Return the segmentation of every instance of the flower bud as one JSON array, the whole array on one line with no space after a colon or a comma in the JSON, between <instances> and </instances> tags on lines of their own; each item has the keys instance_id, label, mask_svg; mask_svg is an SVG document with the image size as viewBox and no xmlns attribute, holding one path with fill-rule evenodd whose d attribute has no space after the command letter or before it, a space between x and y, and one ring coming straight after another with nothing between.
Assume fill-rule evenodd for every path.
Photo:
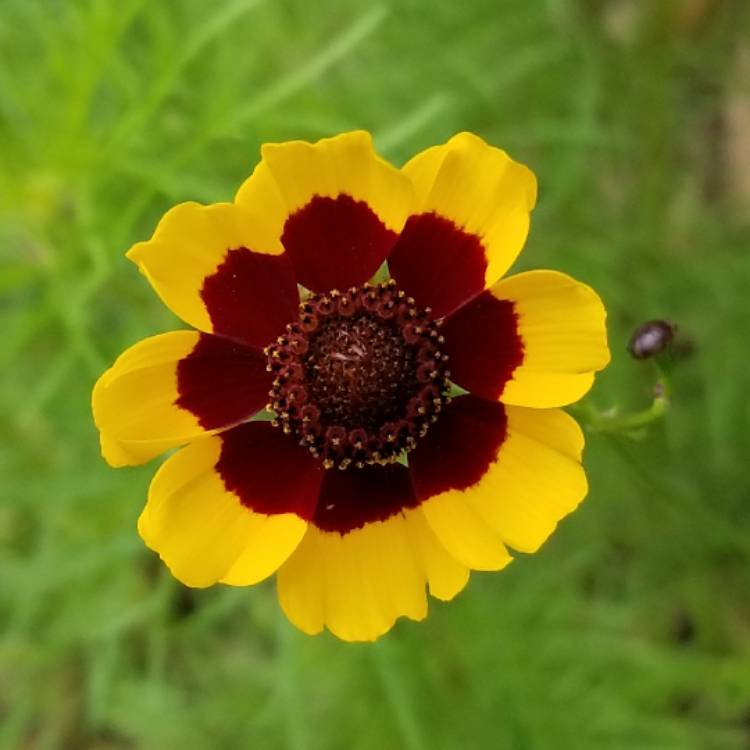
<instances>
[{"instance_id":1,"label":"flower bud","mask_svg":"<svg viewBox=\"0 0 750 750\"><path fill-rule=\"evenodd\" d=\"M664 320L653 320L643 324L636 329L631 338L628 345L628 351L635 359L645 359L650 358L664 351L673 340L676 326Z\"/></svg>"}]
</instances>

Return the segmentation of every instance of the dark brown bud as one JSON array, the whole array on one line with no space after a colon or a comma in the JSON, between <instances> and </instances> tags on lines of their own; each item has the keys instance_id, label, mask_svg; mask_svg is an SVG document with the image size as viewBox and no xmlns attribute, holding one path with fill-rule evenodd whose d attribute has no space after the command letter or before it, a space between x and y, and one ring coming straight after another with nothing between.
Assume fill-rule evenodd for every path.
<instances>
[{"instance_id":1,"label":"dark brown bud","mask_svg":"<svg viewBox=\"0 0 750 750\"><path fill-rule=\"evenodd\" d=\"M664 351L670 344L674 337L676 326L664 320L652 320L638 327L633 334L628 345L628 351L636 359L646 359L654 356Z\"/></svg>"}]
</instances>

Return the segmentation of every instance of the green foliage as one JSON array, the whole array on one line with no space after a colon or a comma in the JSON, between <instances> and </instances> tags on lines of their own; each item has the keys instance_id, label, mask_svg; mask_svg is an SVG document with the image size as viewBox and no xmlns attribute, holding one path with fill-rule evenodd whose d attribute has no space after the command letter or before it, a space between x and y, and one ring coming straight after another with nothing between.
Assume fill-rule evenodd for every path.
<instances>
[{"instance_id":1,"label":"green foliage","mask_svg":"<svg viewBox=\"0 0 750 750\"><path fill-rule=\"evenodd\" d=\"M749 16L746 1L510 0L353 2L345 0L180 0L3 0L0 4L0 483L0 747L45 749L390 748L507 748L511 750L740 750L750 743L750 634L747 332L750 326L747 181L741 180L750 141L740 115L750 109ZM115 472L101 462L88 404L91 385L124 346L176 324L123 256L130 243L148 236L162 211L179 200L228 200L256 162L263 141L318 137L353 127L370 128L380 149L396 163L463 128L477 132L535 168L542 188L531 237L519 268L549 266L572 273L601 290L609 309L614 364L598 381L591 399L600 407L639 408L647 404L654 371L624 354L632 327L651 317L670 317L695 347L675 363L673 409L640 441L600 434L589 435L590 497L537 556L518 560L502 575L477 574L453 604L434 603L425 624L403 623L372 648L302 636L278 612L272 583L254 589L189 591L174 583L136 536L135 524L154 465Z\"/></svg>"}]
</instances>

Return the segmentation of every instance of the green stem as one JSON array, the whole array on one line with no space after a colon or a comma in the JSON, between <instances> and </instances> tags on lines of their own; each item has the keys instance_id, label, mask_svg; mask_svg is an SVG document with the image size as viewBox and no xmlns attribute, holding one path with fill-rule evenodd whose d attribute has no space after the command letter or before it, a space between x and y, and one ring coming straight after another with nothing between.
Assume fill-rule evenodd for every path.
<instances>
[{"instance_id":1,"label":"green stem","mask_svg":"<svg viewBox=\"0 0 750 750\"><path fill-rule=\"evenodd\" d=\"M648 425L662 418L668 410L670 403L672 389L668 363L654 361L659 375L654 390L653 402L646 409L627 414L619 414L613 409L605 411L599 411L592 403L583 403L577 410L579 419L590 431L612 433L630 432Z\"/></svg>"},{"instance_id":2,"label":"green stem","mask_svg":"<svg viewBox=\"0 0 750 750\"><path fill-rule=\"evenodd\" d=\"M647 408L637 412L621 415L604 412L599 412L594 409L589 410L587 426L590 430L598 432L608 432L612 433L629 431L643 427L661 418L666 413L670 401L663 395L655 397L651 405Z\"/></svg>"}]
</instances>

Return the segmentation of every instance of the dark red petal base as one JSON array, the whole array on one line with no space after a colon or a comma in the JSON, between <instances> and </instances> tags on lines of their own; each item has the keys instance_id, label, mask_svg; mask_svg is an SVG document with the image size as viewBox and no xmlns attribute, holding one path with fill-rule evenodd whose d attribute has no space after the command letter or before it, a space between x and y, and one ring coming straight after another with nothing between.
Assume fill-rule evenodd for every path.
<instances>
[{"instance_id":1,"label":"dark red petal base","mask_svg":"<svg viewBox=\"0 0 750 750\"><path fill-rule=\"evenodd\" d=\"M326 472L317 506L312 521L318 529L344 534L372 522L383 521L407 508L415 508L418 504L411 485L407 468L399 463L385 466L368 466L356 471L330 471Z\"/></svg>"},{"instance_id":2,"label":"dark red petal base","mask_svg":"<svg viewBox=\"0 0 750 750\"><path fill-rule=\"evenodd\" d=\"M177 364L177 390L179 395L175 402L180 407L194 414L203 428L209 430L233 425L250 418L265 406L272 378L266 370L265 357L262 352L210 334L202 334L192 352Z\"/></svg>"},{"instance_id":3,"label":"dark red petal base","mask_svg":"<svg viewBox=\"0 0 750 750\"><path fill-rule=\"evenodd\" d=\"M201 295L210 317L214 333L254 346L263 347L278 336L289 322L296 318L299 298L293 267L287 254L275 256L256 252L242 247L229 250L223 262L213 274L204 280Z\"/></svg>"},{"instance_id":4,"label":"dark red petal base","mask_svg":"<svg viewBox=\"0 0 750 750\"><path fill-rule=\"evenodd\" d=\"M398 235L387 228L366 202L356 200L345 193L335 198L316 196L289 217L285 223L281 241L292 260L298 282L314 292L327 292L333 289L344 290L363 283L372 277L383 262L396 241Z\"/></svg>"},{"instance_id":5,"label":"dark red petal base","mask_svg":"<svg viewBox=\"0 0 750 750\"><path fill-rule=\"evenodd\" d=\"M457 397L446 408L438 421L410 455L409 465L413 486L418 500L423 501L450 490L464 490L476 484L486 473L490 466L496 459L507 434L507 418L502 404L490 402L471 395Z\"/></svg>"},{"instance_id":6,"label":"dark red petal base","mask_svg":"<svg viewBox=\"0 0 750 750\"><path fill-rule=\"evenodd\" d=\"M442 329L445 340L444 347L449 356L451 365L451 380L473 394L496 401L501 395L507 382L511 379L514 371L524 360L524 347L518 328L518 318L512 301L497 299L490 291L485 291L445 320Z\"/></svg>"},{"instance_id":7,"label":"dark red petal base","mask_svg":"<svg viewBox=\"0 0 750 750\"><path fill-rule=\"evenodd\" d=\"M222 444L220 458L216 465L216 470L221 477L227 489L237 495L243 505L258 513L269 514L293 513L306 520L312 519L324 474L322 464L280 431L275 429L266 420L242 424L221 434Z\"/></svg>"},{"instance_id":8,"label":"dark red petal base","mask_svg":"<svg viewBox=\"0 0 750 750\"><path fill-rule=\"evenodd\" d=\"M291 437L274 428L267 422L253 422L240 425L222 434L222 451L216 469L228 490L234 492L246 507L264 514L294 513L324 531L344 534L374 522L383 521L445 491L466 489L476 484L496 459L508 432L504 406L472 396L461 396L447 406L439 420L411 454L408 468L400 464L365 467L356 471L324 470L320 461L314 458Z\"/></svg>"},{"instance_id":9,"label":"dark red petal base","mask_svg":"<svg viewBox=\"0 0 750 750\"><path fill-rule=\"evenodd\" d=\"M431 212L410 216L388 259L389 270L399 287L416 299L418 305L432 308L432 315L436 318L448 315L484 289L487 264L485 251L479 237L464 231L451 221Z\"/></svg>"},{"instance_id":10,"label":"dark red petal base","mask_svg":"<svg viewBox=\"0 0 750 750\"><path fill-rule=\"evenodd\" d=\"M406 508L417 507L407 468L400 464L366 467L357 471L328 471L292 438L271 427L270 423L258 421L241 425L221 434L222 450L216 468L227 489L238 496L242 504L256 512L267 514L293 513L323 530L344 534L372 522L383 521Z\"/></svg>"}]
</instances>

